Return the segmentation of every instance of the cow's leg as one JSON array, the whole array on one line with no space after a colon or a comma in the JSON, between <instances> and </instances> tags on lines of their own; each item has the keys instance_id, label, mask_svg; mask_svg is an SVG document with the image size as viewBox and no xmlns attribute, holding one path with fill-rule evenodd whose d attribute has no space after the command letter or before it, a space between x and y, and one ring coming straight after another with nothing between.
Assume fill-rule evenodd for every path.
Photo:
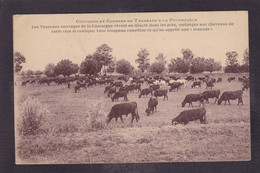
<instances>
[{"instance_id":1,"label":"cow's leg","mask_svg":"<svg viewBox=\"0 0 260 173\"><path fill-rule=\"evenodd\" d=\"M132 124L135 116L135 113L132 112L132 114L131 112L132 118L131 122Z\"/></svg>"},{"instance_id":2,"label":"cow's leg","mask_svg":"<svg viewBox=\"0 0 260 173\"><path fill-rule=\"evenodd\" d=\"M120 118L122 122L123 124L124 122L121 114Z\"/></svg>"},{"instance_id":3,"label":"cow's leg","mask_svg":"<svg viewBox=\"0 0 260 173\"><path fill-rule=\"evenodd\" d=\"M230 106L230 100L228 98L228 102Z\"/></svg>"},{"instance_id":4,"label":"cow's leg","mask_svg":"<svg viewBox=\"0 0 260 173\"><path fill-rule=\"evenodd\" d=\"M111 120L112 118L110 116L108 120L107 121L107 125Z\"/></svg>"}]
</instances>

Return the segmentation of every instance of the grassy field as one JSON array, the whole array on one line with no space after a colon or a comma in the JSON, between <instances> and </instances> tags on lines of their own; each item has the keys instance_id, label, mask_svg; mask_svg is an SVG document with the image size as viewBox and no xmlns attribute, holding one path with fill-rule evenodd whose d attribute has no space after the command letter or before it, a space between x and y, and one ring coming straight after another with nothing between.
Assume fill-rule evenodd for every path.
<instances>
[{"instance_id":1,"label":"grassy field","mask_svg":"<svg viewBox=\"0 0 260 173\"><path fill-rule=\"evenodd\" d=\"M244 105L237 105L237 101L231 101L231 105L217 105L212 98L209 104L205 104L207 115L208 124L200 124L199 121L191 122L186 125L171 125L171 120L177 116L181 111L190 109L187 104L183 109L181 103L187 94L197 93L205 91L206 86L204 83L201 88L190 89L192 82L188 82L187 85L178 92L168 92L169 101L163 101L163 97L159 98L158 112L148 117L145 113L149 97L145 98L138 98L139 93L135 92L128 95L129 101L137 101L140 121L131 123L131 116L123 116L124 124L120 120L116 123L114 119L108 124L99 129L95 129L88 127L88 116L93 111L97 111L101 116L103 123L113 105L123 101L121 97L118 102L112 102L103 92L105 86L96 86L92 88L81 89L79 93L74 93L73 89L67 89L66 85L62 85L51 84L51 86L34 84L23 87L19 84L15 88L17 94L16 101L16 118L19 118L19 111L23 101L28 96L32 96L39 99L42 104L49 106L50 113L42 120L43 124L40 131L35 135L31 135L23 136L16 133L16 163L27 164L33 164L50 163L54 164L77 163L105 163L134 162L169 162L212 161L251 160L250 147L250 100L249 91L243 91L243 99ZM239 76L239 74L212 74L211 76L222 77L224 82L215 84L214 89L220 89L221 93L225 91L240 90L243 85L237 81L229 83L226 80L228 76ZM194 108L198 108L199 103L193 103ZM146 83L141 88L147 88Z\"/></svg>"}]
</instances>

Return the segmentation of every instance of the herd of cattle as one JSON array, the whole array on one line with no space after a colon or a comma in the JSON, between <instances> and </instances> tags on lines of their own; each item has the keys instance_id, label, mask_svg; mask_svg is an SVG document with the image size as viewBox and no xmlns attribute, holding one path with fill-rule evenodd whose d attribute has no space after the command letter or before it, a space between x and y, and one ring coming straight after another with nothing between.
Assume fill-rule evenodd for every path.
<instances>
[{"instance_id":1,"label":"herd of cattle","mask_svg":"<svg viewBox=\"0 0 260 173\"><path fill-rule=\"evenodd\" d=\"M37 82L41 85L46 83L49 87L51 83L55 83L58 85L66 84L70 90L72 82L77 84L74 87L75 93L79 92L81 88L93 87L97 85L105 85L104 94L107 94L107 97L111 97L112 102L118 100L122 97L124 101L128 101L129 100L127 96L132 92L138 91L140 93L138 97L140 98L145 96L152 95L148 101L148 107L145 111L148 117L152 113L157 110L158 101L158 97L163 97L168 100L168 92L176 91L178 92L182 86L186 86L187 82L191 81L192 83L191 88L200 87L205 83L206 85L206 89L210 88L211 89L197 94L187 94L182 103L182 107L185 107L185 103L193 107L192 102L198 102L203 105L203 108L187 110L180 113L177 117L172 120L172 124L186 124L191 121L200 120L201 123L207 123L206 116L206 110L204 107L204 101L209 102L209 98L213 98L219 105L224 101L230 104L230 100L234 100L238 99L238 106L241 102L243 106L243 100L242 98L244 90L249 88L249 77L244 76L238 77L237 81L241 82L242 86L241 90L233 91L227 91L222 93L220 98L220 90L212 90L212 89L216 83L222 82L222 78L211 78L207 75L204 76L196 78L192 76L188 76L181 79L181 77L170 76L169 78L157 76L151 77L148 76L132 77L121 76L116 78L103 76L101 77L86 76L82 77L76 76L77 77L57 78L40 78L37 80L26 80L22 82L22 86L26 86L27 83L33 84ZM114 117L116 121L119 117L123 123L122 115L132 114L132 122L135 118L137 122L140 118L139 116L136 102L124 102L124 103L115 104L108 115L107 120L108 124ZM227 80L229 83L236 80L236 77L229 77ZM142 89L142 85L146 83L148 87Z\"/></svg>"}]
</instances>

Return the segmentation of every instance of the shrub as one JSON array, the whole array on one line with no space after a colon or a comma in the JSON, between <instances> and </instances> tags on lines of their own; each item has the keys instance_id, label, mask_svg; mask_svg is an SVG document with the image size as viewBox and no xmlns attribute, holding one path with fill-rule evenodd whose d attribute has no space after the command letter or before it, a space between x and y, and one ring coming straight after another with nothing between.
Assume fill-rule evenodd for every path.
<instances>
[{"instance_id":1,"label":"shrub","mask_svg":"<svg viewBox=\"0 0 260 173\"><path fill-rule=\"evenodd\" d=\"M20 112L20 116L18 119L18 126L19 134L26 135L34 135L39 129L41 127L43 118L48 114L49 114L49 107L45 105L44 105L37 99L30 96L29 96L23 101Z\"/></svg>"},{"instance_id":2,"label":"shrub","mask_svg":"<svg viewBox=\"0 0 260 173\"><path fill-rule=\"evenodd\" d=\"M90 131L94 131L102 129L105 127L105 113L101 110L103 110L103 104L104 106L103 100L90 100L86 99L86 108L87 122L88 130Z\"/></svg>"}]
</instances>

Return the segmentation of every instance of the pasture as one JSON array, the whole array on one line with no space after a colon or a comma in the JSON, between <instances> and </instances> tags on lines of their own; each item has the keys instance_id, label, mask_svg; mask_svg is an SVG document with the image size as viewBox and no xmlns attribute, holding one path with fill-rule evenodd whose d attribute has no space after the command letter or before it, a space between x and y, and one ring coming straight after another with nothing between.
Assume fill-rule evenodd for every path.
<instances>
[{"instance_id":1,"label":"pasture","mask_svg":"<svg viewBox=\"0 0 260 173\"><path fill-rule=\"evenodd\" d=\"M201 92L206 91L206 83L202 84L202 87L191 88L192 82L187 82L186 86L181 88L178 92L168 92L168 100L163 101L163 97L158 98L159 103L157 107L158 111L148 117L145 112L148 102L150 96L138 98L139 93L137 91L128 94L128 100L137 102L140 121L131 123L131 115L123 116L124 122L112 120L109 124L95 130L89 130L87 124L89 112L97 111L103 118L104 122L112 106L122 102L123 98L119 98L119 101L113 103L104 92L105 85L99 86L99 85L85 89L80 89L80 92L75 93L73 87L69 90L65 84L59 85L53 83L49 86L36 84L29 84L23 87L19 81L15 87L16 101L16 118L19 118L19 110L23 101L28 95L37 98L41 103L49 106L50 112L48 116L44 117L40 132L34 135L23 136L16 133L16 163L27 164L36 164L47 163L56 164L105 163L170 162L211 161L251 160L250 145L250 97L249 93L250 89L243 92L243 99L244 105L237 105L238 101L231 101L231 105L215 104L213 99L209 99L209 104L205 102L206 115L208 124L202 124L198 121L191 122L186 125L171 125L171 120L185 110L192 109L186 104L184 108L180 105L187 94L195 94ZM241 74L210 74L210 77L222 77L223 81L220 83L216 83L213 89L218 89L222 92L229 91L241 90L242 85L239 81L226 82L229 76L241 77ZM194 102L192 108L198 108L200 103ZM149 87L147 84L143 84L141 89ZM196 76L202 76L205 74L197 74ZM76 86L73 82L72 86Z\"/></svg>"}]
</instances>

